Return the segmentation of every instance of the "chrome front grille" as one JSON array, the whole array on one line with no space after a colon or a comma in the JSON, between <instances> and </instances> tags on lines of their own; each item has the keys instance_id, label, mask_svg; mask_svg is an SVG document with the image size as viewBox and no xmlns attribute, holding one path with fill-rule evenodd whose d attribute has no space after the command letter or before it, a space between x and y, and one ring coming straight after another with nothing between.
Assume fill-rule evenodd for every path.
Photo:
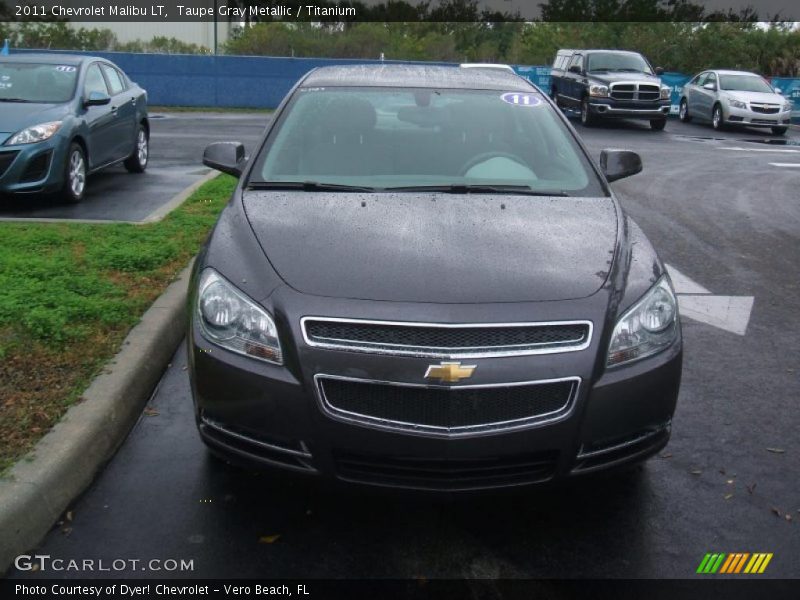
<instances>
[{"instance_id":1,"label":"chrome front grille","mask_svg":"<svg viewBox=\"0 0 800 600\"><path fill-rule=\"evenodd\" d=\"M446 324L378 321L314 317L305 317L300 321L305 342L313 347L388 355L413 356L431 358L482 358L566 352L585 349L591 342L592 326L591 321L568 321L529 323Z\"/></svg>"},{"instance_id":2,"label":"chrome front grille","mask_svg":"<svg viewBox=\"0 0 800 600\"><path fill-rule=\"evenodd\" d=\"M377 381L320 374L315 377L318 398L325 413L339 420L365 424L376 428L400 430L443 436L467 435L484 431L493 431L519 428L561 419L569 413L577 395L580 381L578 377L501 384L444 386Z\"/></svg>"},{"instance_id":3,"label":"chrome front grille","mask_svg":"<svg viewBox=\"0 0 800 600\"><path fill-rule=\"evenodd\" d=\"M621 100L629 100L654 101L660 99L660 86L651 84L632 82L611 83L609 95L612 99Z\"/></svg>"},{"instance_id":4,"label":"chrome front grille","mask_svg":"<svg viewBox=\"0 0 800 600\"><path fill-rule=\"evenodd\" d=\"M780 105L752 103L751 101L750 105L751 111L764 114L777 114L780 110Z\"/></svg>"}]
</instances>

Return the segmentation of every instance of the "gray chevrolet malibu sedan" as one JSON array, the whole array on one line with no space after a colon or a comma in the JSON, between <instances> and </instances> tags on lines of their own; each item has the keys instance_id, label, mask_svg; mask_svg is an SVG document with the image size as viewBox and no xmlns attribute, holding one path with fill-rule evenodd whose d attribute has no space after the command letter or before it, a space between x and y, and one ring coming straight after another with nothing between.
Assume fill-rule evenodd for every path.
<instances>
[{"instance_id":1,"label":"gray chevrolet malibu sedan","mask_svg":"<svg viewBox=\"0 0 800 600\"><path fill-rule=\"evenodd\" d=\"M605 150L596 165L560 111L538 89L510 73L429 66L380 66L323 67L306 75L287 96L249 160L239 143L213 144L206 149L204 163L241 179L196 262L190 287L189 353L191 381L200 436L213 452L232 462L287 469L326 479L387 487L451 491L520 486L565 478L644 460L667 444L681 376L682 344L676 299L665 268L642 231L625 213L607 183L642 170L638 155L622 150Z\"/></svg>"}]
</instances>

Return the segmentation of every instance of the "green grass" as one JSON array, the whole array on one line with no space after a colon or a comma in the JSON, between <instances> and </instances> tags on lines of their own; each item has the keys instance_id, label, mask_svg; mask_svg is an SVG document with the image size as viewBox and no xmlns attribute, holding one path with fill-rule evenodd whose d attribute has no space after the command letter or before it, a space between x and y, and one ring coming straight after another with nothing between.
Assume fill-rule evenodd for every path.
<instances>
[{"instance_id":1,"label":"green grass","mask_svg":"<svg viewBox=\"0 0 800 600\"><path fill-rule=\"evenodd\" d=\"M145 224L30 223L0 222L0 401L0 473L25 453L59 418L116 350L131 327L196 253L232 192L236 180L222 175L199 188L193 195L160 222Z\"/></svg>"}]
</instances>

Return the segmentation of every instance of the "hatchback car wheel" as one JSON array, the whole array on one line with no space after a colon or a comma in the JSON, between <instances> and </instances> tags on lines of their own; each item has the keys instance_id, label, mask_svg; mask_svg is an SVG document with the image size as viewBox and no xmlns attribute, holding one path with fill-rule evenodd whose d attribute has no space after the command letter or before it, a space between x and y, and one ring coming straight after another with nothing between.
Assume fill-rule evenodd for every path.
<instances>
[{"instance_id":1,"label":"hatchback car wheel","mask_svg":"<svg viewBox=\"0 0 800 600\"><path fill-rule=\"evenodd\" d=\"M679 113L679 117L680 121L687 123L691 121L691 117L688 111L688 104L686 99L682 99L680 103Z\"/></svg>"},{"instance_id":2,"label":"hatchback car wheel","mask_svg":"<svg viewBox=\"0 0 800 600\"><path fill-rule=\"evenodd\" d=\"M136 143L133 153L125 160L124 165L127 170L132 173L140 173L144 172L147 166L149 157L149 138L146 130L144 126L140 125L137 132Z\"/></svg>"},{"instance_id":3,"label":"hatchback car wheel","mask_svg":"<svg viewBox=\"0 0 800 600\"><path fill-rule=\"evenodd\" d=\"M62 196L67 202L76 203L83 200L85 193L87 175L87 171L85 154L82 147L76 143L72 143L68 151L65 169L64 185L62 189Z\"/></svg>"},{"instance_id":4,"label":"hatchback car wheel","mask_svg":"<svg viewBox=\"0 0 800 600\"><path fill-rule=\"evenodd\" d=\"M774 135L784 135L787 131L787 127L772 127L771 130Z\"/></svg>"},{"instance_id":5,"label":"hatchback car wheel","mask_svg":"<svg viewBox=\"0 0 800 600\"><path fill-rule=\"evenodd\" d=\"M724 119L721 107L720 105L715 105L712 114L712 125L715 130L721 130L724 126Z\"/></svg>"}]
</instances>

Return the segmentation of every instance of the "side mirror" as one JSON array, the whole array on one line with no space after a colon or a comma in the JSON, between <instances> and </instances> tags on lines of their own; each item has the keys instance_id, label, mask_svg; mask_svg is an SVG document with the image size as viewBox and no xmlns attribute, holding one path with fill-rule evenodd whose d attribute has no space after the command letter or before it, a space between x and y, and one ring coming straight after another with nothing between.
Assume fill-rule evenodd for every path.
<instances>
[{"instance_id":1,"label":"side mirror","mask_svg":"<svg viewBox=\"0 0 800 600\"><path fill-rule=\"evenodd\" d=\"M776 87L774 89L775 93L783 95L782 94L782 90L780 88Z\"/></svg>"},{"instance_id":2,"label":"side mirror","mask_svg":"<svg viewBox=\"0 0 800 600\"><path fill-rule=\"evenodd\" d=\"M569 72L577 74L581 74L581 67L577 65L571 65L568 70Z\"/></svg>"},{"instance_id":3,"label":"side mirror","mask_svg":"<svg viewBox=\"0 0 800 600\"><path fill-rule=\"evenodd\" d=\"M664 70L661 66L655 68L655 74L659 76L663 75L664 71Z\"/></svg>"},{"instance_id":4,"label":"side mirror","mask_svg":"<svg viewBox=\"0 0 800 600\"><path fill-rule=\"evenodd\" d=\"M716 85L713 83L707 83L703 85L703 88L710 91L716 91Z\"/></svg>"},{"instance_id":5,"label":"side mirror","mask_svg":"<svg viewBox=\"0 0 800 600\"><path fill-rule=\"evenodd\" d=\"M605 149L601 151L600 160L600 166L608 182L612 182L638 173L642 171L642 164L641 157L635 152L626 150L614 149Z\"/></svg>"},{"instance_id":6,"label":"side mirror","mask_svg":"<svg viewBox=\"0 0 800 600\"><path fill-rule=\"evenodd\" d=\"M244 146L238 142L217 142L209 145L205 148L203 156L203 164L212 168L231 175L237 178L241 176L246 159Z\"/></svg>"},{"instance_id":7,"label":"side mirror","mask_svg":"<svg viewBox=\"0 0 800 600\"><path fill-rule=\"evenodd\" d=\"M106 105L110 103L111 97L106 93L101 92L97 91L91 91L84 102L84 107Z\"/></svg>"}]
</instances>

